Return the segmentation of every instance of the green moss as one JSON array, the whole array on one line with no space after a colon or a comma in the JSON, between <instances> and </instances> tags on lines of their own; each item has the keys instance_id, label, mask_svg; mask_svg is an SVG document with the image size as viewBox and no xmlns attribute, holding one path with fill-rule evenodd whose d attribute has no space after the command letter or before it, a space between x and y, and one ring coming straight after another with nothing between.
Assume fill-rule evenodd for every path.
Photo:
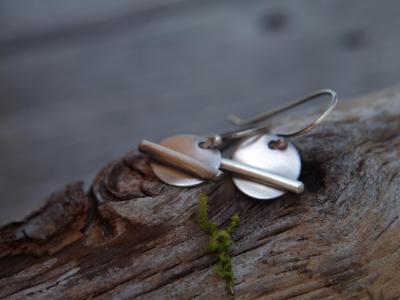
<instances>
[{"instance_id":1,"label":"green moss","mask_svg":"<svg viewBox=\"0 0 400 300\"><path fill-rule=\"evenodd\" d=\"M210 238L208 248L210 252L217 254L219 261L215 271L219 276L225 279L227 289L233 294L234 280L234 276L232 268L232 263L230 255L230 250L232 243L233 245L232 235L239 224L239 215L236 213L231 216L230 222L226 228L222 229L218 229L216 224L211 221L208 216L208 212L209 208L208 203L208 197L204 194L200 194L198 210L198 223L202 229L210 235Z\"/></svg>"}]
</instances>

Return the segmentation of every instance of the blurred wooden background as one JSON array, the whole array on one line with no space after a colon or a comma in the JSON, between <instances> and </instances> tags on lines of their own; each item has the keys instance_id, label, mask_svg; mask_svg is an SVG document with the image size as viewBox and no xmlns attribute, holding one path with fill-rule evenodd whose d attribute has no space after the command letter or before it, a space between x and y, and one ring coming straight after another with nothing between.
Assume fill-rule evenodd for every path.
<instances>
[{"instance_id":1,"label":"blurred wooden background","mask_svg":"<svg viewBox=\"0 0 400 300\"><path fill-rule=\"evenodd\" d=\"M399 1L347 0L287 0L283 1L237 0L202 1L184 0L59 1L47 0L32 1L0 0L0 224L19 219L38 206L46 195L74 179L83 179L89 183L95 171L109 161L134 148L143 137L155 141L176 133L208 134L230 128L224 117L231 112L249 115L308 93L316 89L328 87L335 89L345 99L396 84L400 81L400 34Z\"/></svg>"}]
</instances>

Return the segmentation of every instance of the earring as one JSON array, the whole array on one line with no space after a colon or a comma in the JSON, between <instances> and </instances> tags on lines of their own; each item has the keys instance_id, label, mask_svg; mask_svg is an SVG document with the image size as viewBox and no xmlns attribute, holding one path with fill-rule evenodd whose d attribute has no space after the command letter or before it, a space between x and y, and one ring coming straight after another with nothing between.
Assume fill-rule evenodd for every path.
<instances>
[{"instance_id":1,"label":"earring","mask_svg":"<svg viewBox=\"0 0 400 300\"><path fill-rule=\"evenodd\" d=\"M334 108L338 101L337 93L328 89L322 90L276 109L248 119L243 119L236 116L230 116L231 121L235 124L246 127L236 131L205 137L194 135L179 135L170 137L157 144L144 140L139 144L139 150L149 155L154 159L151 165L155 175L162 181L172 186L188 187L200 184L207 180L218 181L223 174L219 169L232 173L233 182L241 192L255 199L268 200L281 196L286 192L302 193L304 189L303 183L297 180L301 170L301 161L299 153L293 144L289 142L287 138L301 135L316 127ZM287 133L272 133L269 125L264 123L268 119L302 104L327 95L332 99L326 110L316 119L297 130ZM238 140L231 159L223 158L220 152Z\"/></svg>"}]
</instances>

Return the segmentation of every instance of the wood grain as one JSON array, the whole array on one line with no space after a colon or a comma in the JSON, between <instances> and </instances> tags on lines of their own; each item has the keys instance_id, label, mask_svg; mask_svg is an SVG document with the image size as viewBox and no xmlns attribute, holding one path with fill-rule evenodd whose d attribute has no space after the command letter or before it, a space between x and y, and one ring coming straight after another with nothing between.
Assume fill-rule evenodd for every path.
<instances>
[{"instance_id":1,"label":"wood grain","mask_svg":"<svg viewBox=\"0 0 400 300\"><path fill-rule=\"evenodd\" d=\"M89 192L85 193L81 183L75 183L50 196L45 206L33 213L22 222L10 224L0 229L0 297L10 299L84 299L88 298L107 299L111 298L126 299L221 299L230 298L224 287L224 282L212 272L217 259L206 250L208 237L194 221L200 191L210 196L212 220L225 225L233 212L240 212L241 223L234 237L235 242L232 250L234 271L236 275L236 299L398 299L400 295L400 197L400 182L398 174L400 166L400 93L391 92L367 99L368 105L358 106L335 112L330 119L308 135L294 140L301 153L303 164L301 178L307 187L303 195L287 194L276 201L266 202L252 200L239 193L227 177L221 183L183 189L164 185L155 178L145 156L132 152L106 166L96 177Z\"/></svg>"},{"instance_id":2,"label":"wood grain","mask_svg":"<svg viewBox=\"0 0 400 300\"><path fill-rule=\"evenodd\" d=\"M309 93L316 89L329 87L337 90L342 100L371 92L398 83L400 74L399 1L347 0L303 0L295 1L233 0L202 1L184 0L87 1L71 0L56 3L50 0L25 1L17 0L2 0L0 4L0 143L0 189L2 196L0 204L0 224L20 219L37 207L48 193L77 178L90 182L103 163L120 157L144 138L157 141L174 134L209 134L231 129L225 119L228 113L253 114Z\"/></svg>"}]
</instances>

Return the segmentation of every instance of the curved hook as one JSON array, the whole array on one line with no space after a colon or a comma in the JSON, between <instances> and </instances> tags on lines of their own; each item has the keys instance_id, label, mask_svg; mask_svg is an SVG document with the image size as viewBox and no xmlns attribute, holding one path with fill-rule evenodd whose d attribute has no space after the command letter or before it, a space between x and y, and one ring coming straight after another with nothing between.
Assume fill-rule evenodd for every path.
<instances>
[{"instance_id":1,"label":"curved hook","mask_svg":"<svg viewBox=\"0 0 400 300\"><path fill-rule=\"evenodd\" d=\"M228 118L236 125L243 126L257 124L273 116L288 110L305 103L306 102L313 100L322 96L327 95L331 96L331 102L327 109L314 121L305 127L300 130L293 132L289 134L276 134L279 136L286 137L290 137L302 134L316 127L322 120L326 118L329 113L334 109L338 101L337 93L330 89L323 89L325 90L320 90L312 94L297 100L286 105L282 106L270 111L265 112L259 115L245 119L231 114Z\"/></svg>"},{"instance_id":2,"label":"curved hook","mask_svg":"<svg viewBox=\"0 0 400 300\"><path fill-rule=\"evenodd\" d=\"M230 120L237 125L242 126L253 125L246 128L236 131L226 133L219 135L214 135L207 138L207 141L202 144L203 147L208 148L219 148L228 141L246 137L261 133L265 133L269 131L269 126L265 124L257 125L258 124L273 116L293 108L311 100L327 95L331 96L331 102L327 109L316 119L301 129L290 133L275 134L280 137L291 137L303 134L316 127L321 121L325 119L328 115L335 107L338 101L338 97L336 92L330 89L324 89L288 104L275 109L247 119L243 119L236 116L229 116Z\"/></svg>"}]
</instances>

